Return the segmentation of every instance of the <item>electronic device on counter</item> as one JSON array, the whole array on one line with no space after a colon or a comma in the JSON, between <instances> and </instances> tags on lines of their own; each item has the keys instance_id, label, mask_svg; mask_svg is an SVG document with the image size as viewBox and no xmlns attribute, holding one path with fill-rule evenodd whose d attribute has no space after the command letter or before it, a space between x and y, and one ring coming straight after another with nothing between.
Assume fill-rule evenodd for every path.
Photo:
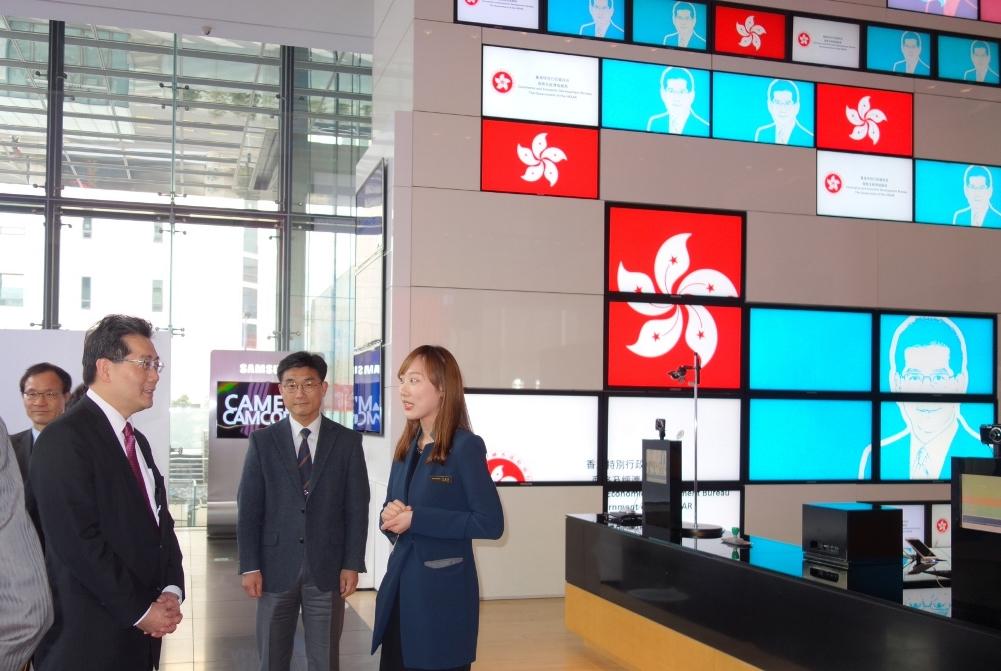
<instances>
[{"instance_id":1,"label":"electronic device on counter","mask_svg":"<svg viewBox=\"0 0 1001 671\"><path fill-rule=\"evenodd\" d=\"M940 558L920 539L912 538L907 538L906 541L913 549L919 563L926 564L934 564L938 562Z\"/></svg>"}]
</instances>

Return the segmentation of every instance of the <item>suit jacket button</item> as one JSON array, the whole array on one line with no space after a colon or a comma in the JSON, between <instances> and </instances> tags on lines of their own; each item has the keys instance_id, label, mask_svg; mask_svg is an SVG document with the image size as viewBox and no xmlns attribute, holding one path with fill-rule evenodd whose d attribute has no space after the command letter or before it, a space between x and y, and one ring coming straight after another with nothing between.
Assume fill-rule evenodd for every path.
<instances>
[{"instance_id":1,"label":"suit jacket button","mask_svg":"<svg viewBox=\"0 0 1001 671\"><path fill-rule=\"evenodd\" d=\"M301 509L301 513L305 514L303 513L305 513L305 509Z\"/></svg>"},{"instance_id":2,"label":"suit jacket button","mask_svg":"<svg viewBox=\"0 0 1001 671\"><path fill-rule=\"evenodd\" d=\"M299 543L303 543L304 541L304 540L301 536L298 540Z\"/></svg>"}]
</instances>

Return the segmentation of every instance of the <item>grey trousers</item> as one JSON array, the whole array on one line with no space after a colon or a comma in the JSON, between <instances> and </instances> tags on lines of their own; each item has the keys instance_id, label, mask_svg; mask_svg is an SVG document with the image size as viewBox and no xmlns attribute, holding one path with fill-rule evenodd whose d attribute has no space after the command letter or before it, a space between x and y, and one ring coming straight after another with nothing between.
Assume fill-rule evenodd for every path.
<instances>
[{"instance_id":1,"label":"grey trousers","mask_svg":"<svg viewBox=\"0 0 1001 671\"><path fill-rule=\"evenodd\" d=\"M319 590L311 579L305 560L299 578L289 591L278 593L264 592L258 600L256 622L256 635L261 671L290 671L294 639L300 608L302 615L308 671L339 671L339 642L343 626L344 602L337 590L326 592Z\"/></svg>"}]
</instances>

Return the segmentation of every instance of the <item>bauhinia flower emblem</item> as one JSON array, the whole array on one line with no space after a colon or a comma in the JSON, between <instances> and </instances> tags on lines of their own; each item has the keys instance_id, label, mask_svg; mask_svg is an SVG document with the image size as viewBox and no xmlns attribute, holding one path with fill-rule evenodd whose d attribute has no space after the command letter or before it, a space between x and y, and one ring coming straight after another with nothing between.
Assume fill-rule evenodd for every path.
<instances>
[{"instance_id":1,"label":"bauhinia flower emblem","mask_svg":"<svg viewBox=\"0 0 1001 671\"><path fill-rule=\"evenodd\" d=\"M636 293L736 297L737 291L731 280L718 270L707 268L688 272L691 263L687 243L692 233L680 233L669 238L662 244L655 258L653 279L641 272L630 271L620 262L617 274L619 291ZM629 303L630 307L639 314L659 318L649 320L643 325L635 343L626 347L633 353L644 358L660 357L672 350L679 341L684 329L686 344L701 357L702 365L707 365L715 353L718 343L718 331L714 318L706 307L699 305L684 305L644 303Z\"/></svg>"},{"instance_id":2,"label":"bauhinia flower emblem","mask_svg":"<svg viewBox=\"0 0 1001 671\"><path fill-rule=\"evenodd\" d=\"M868 135L874 146L879 143L880 135L879 124L887 120L886 114L879 109L871 108L870 96L863 96L859 102L856 110L847 105L845 109L847 119L854 125L850 135L851 139L857 141L863 140Z\"/></svg>"},{"instance_id":3,"label":"bauhinia flower emblem","mask_svg":"<svg viewBox=\"0 0 1001 671\"><path fill-rule=\"evenodd\" d=\"M764 27L756 24L754 15L749 15L746 19L743 25L738 23L736 25L736 29L741 38L738 46L746 47L752 44L755 50L760 50L762 42L760 36L767 33Z\"/></svg>"},{"instance_id":4,"label":"bauhinia flower emblem","mask_svg":"<svg viewBox=\"0 0 1001 671\"><path fill-rule=\"evenodd\" d=\"M564 151L557 147L549 147L547 141L547 133L539 133L533 138L531 149L529 149L517 144L517 151L519 158L527 167L525 172L521 177L524 181L535 182L544 176L551 186L555 186L559 177L557 163L568 159Z\"/></svg>"}]
</instances>

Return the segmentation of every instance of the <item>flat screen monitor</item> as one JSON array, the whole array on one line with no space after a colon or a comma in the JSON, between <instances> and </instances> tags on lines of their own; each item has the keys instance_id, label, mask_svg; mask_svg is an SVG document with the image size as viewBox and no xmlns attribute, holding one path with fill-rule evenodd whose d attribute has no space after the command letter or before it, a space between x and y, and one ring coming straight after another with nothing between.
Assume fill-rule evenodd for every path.
<instances>
[{"instance_id":1,"label":"flat screen monitor","mask_svg":"<svg viewBox=\"0 0 1001 671\"><path fill-rule=\"evenodd\" d=\"M826 84L817 84L817 148L900 156L910 156L913 152L913 96L909 93L857 87Z\"/></svg>"},{"instance_id":2,"label":"flat screen monitor","mask_svg":"<svg viewBox=\"0 0 1001 671\"><path fill-rule=\"evenodd\" d=\"M757 390L841 391L865 392L871 390L873 319L870 313L776 308L750 308L750 388Z\"/></svg>"},{"instance_id":3,"label":"flat screen monitor","mask_svg":"<svg viewBox=\"0 0 1001 671\"><path fill-rule=\"evenodd\" d=\"M814 84L810 82L721 72L713 72L712 132L715 138L807 147L814 147L815 139L814 119L815 115Z\"/></svg>"},{"instance_id":4,"label":"flat screen monitor","mask_svg":"<svg viewBox=\"0 0 1001 671\"><path fill-rule=\"evenodd\" d=\"M995 23L1001 23L1001 0L980 0L980 20Z\"/></svg>"},{"instance_id":5,"label":"flat screen monitor","mask_svg":"<svg viewBox=\"0 0 1001 671\"><path fill-rule=\"evenodd\" d=\"M489 46L484 46L482 58L482 116L589 126L598 126L598 58Z\"/></svg>"},{"instance_id":6,"label":"flat screen monitor","mask_svg":"<svg viewBox=\"0 0 1001 671\"><path fill-rule=\"evenodd\" d=\"M999 84L999 41L946 35L939 35L938 42L938 78L985 84Z\"/></svg>"},{"instance_id":7,"label":"flat screen monitor","mask_svg":"<svg viewBox=\"0 0 1001 671\"><path fill-rule=\"evenodd\" d=\"M869 25L867 31L866 69L925 77L931 76L931 65L932 35L928 32L917 30Z\"/></svg>"},{"instance_id":8,"label":"flat screen monitor","mask_svg":"<svg viewBox=\"0 0 1001 671\"><path fill-rule=\"evenodd\" d=\"M965 529L1001 534L1001 476L986 475L963 473L961 477L962 496L961 503L961 526Z\"/></svg>"},{"instance_id":9,"label":"flat screen monitor","mask_svg":"<svg viewBox=\"0 0 1001 671\"><path fill-rule=\"evenodd\" d=\"M540 0L456 0L456 19L461 22L535 30L539 28L540 10Z\"/></svg>"},{"instance_id":10,"label":"flat screen monitor","mask_svg":"<svg viewBox=\"0 0 1001 671\"><path fill-rule=\"evenodd\" d=\"M708 71L685 67L604 59L602 63L602 109L601 126L607 128L706 137L710 136L710 76Z\"/></svg>"},{"instance_id":11,"label":"flat screen monitor","mask_svg":"<svg viewBox=\"0 0 1001 671\"><path fill-rule=\"evenodd\" d=\"M707 50L707 39L709 27L707 5L703 2L689 2L681 0L633 0L632 19L633 32L632 40L637 43L703 51Z\"/></svg>"},{"instance_id":12,"label":"flat screen monitor","mask_svg":"<svg viewBox=\"0 0 1001 671\"><path fill-rule=\"evenodd\" d=\"M381 343L362 351L355 352L354 357L353 392L353 427L355 431L382 435L382 386L383 378L382 373L383 351Z\"/></svg>"},{"instance_id":13,"label":"flat screen monitor","mask_svg":"<svg viewBox=\"0 0 1001 671\"><path fill-rule=\"evenodd\" d=\"M666 419L667 440L680 440L682 444L682 480L694 479L694 406L691 398L663 398L631 396L613 396L608 399L608 478L610 482L623 481L639 481L641 473L641 440L656 437L654 423L657 418ZM738 480L740 476L740 399L700 398L699 403L699 480L711 481Z\"/></svg>"},{"instance_id":14,"label":"flat screen monitor","mask_svg":"<svg viewBox=\"0 0 1001 671\"><path fill-rule=\"evenodd\" d=\"M952 522L951 511L951 504L945 503L931 504L930 519L930 525L931 545L933 548L938 547L952 548L951 527Z\"/></svg>"},{"instance_id":15,"label":"flat screen monitor","mask_svg":"<svg viewBox=\"0 0 1001 671\"><path fill-rule=\"evenodd\" d=\"M617 41L625 40L626 12L626 0L548 0L547 25L548 32Z\"/></svg>"},{"instance_id":16,"label":"flat screen monitor","mask_svg":"<svg viewBox=\"0 0 1001 671\"><path fill-rule=\"evenodd\" d=\"M1001 168L995 166L920 160L915 160L916 201L915 220L919 222L985 228L1001 228ZM1000 186L994 190L995 182Z\"/></svg>"},{"instance_id":17,"label":"flat screen monitor","mask_svg":"<svg viewBox=\"0 0 1001 671\"><path fill-rule=\"evenodd\" d=\"M978 8L978 0L887 0L887 7L901 10L971 19L977 18Z\"/></svg>"},{"instance_id":18,"label":"flat screen monitor","mask_svg":"<svg viewBox=\"0 0 1001 671\"><path fill-rule=\"evenodd\" d=\"M979 425L993 421L995 411L993 403L959 403L943 401L942 397L930 397L926 400L916 401L883 402L880 411L880 451L881 457L880 476L885 480L951 480L951 457L992 457L992 449L979 441Z\"/></svg>"},{"instance_id":19,"label":"flat screen monitor","mask_svg":"<svg viewBox=\"0 0 1001 671\"><path fill-rule=\"evenodd\" d=\"M860 48L860 24L846 22L794 16L792 32L792 60L798 62L852 68L859 68Z\"/></svg>"},{"instance_id":20,"label":"flat screen monitor","mask_svg":"<svg viewBox=\"0 0 1001 671\"><path fill-rule=\"evenodd\" d=\"M503 394L468 392L465 396L471 424L474 432L482 437L486 445L488 467L495 482L517 484L540 482L593 482L597 480L598 400L597 395Z\"/></svg>"},{"instance_id":21,"label":"flat screen monitor","mask_svg":"<svg viewBox=\"0 0 1001 671\"><path fill-rule=\"evenodd\" d=\"M821 215L904 221L911 221L913 213L912 192L913 161L909 159L827 151L817 151L817 214Z\"/></svg>"},{"instance_id":22,"label":"flat screen monitor","mask_svg":"<svg viewBox=\"0 0 1001 671\"><path fill-rule=\"evenodd\" d=\"M717 5L715 9L714 47L717 52L757 58L784 60L786 56L786 32L787 16L780 13L765 11L760 8L751 8Z\"/></svg>"},{"instance_id":23,"label":"flat screen monitor","mask_svg":"<svg viewBox=\"0 0 1001 671\"><path fill-rule=\"evenodd\" d=\"M978 394L990 394L994 393L995 375L994 336L995 318L939 315L882 314L880 318L880 391L891 393L923 393L939 395Z\"/></svg>"},{"instance_id":24,"label":"flat screen monitor","mask_svg":"<svg viewBox=\"0 0 1001 671\"><path fill-rule=\"evenodd\" d=\"M867 401L776 399L752 399L750 403L749 456L749 476L751 481L810 481L862 479L859 469L860 460L872 441L872 404Z\"/></svg>"}]
</instances>

